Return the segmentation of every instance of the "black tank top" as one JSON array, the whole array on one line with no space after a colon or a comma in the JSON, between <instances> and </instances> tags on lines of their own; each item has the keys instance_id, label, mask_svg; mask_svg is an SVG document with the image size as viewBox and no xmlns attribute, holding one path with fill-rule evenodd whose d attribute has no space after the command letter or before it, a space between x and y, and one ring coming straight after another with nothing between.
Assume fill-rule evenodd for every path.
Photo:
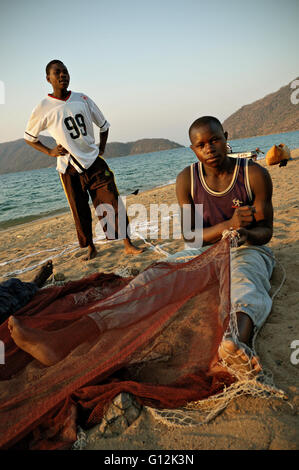
<instances>
[{"instance_id":1,"label":"black tank top","mask_svg":"<svg viewBox=\"0 0 299 470\"><path fill-rule=\"evenodd\" d=\"M248 160L238 158L235 167L232 179L230 184L224 191L218 192L214 191L206 184L203 173L202 163L198 162L191 165L191 194L195 204L203 204L203 227L209 227L230 219L233 215L235 208L239 206L251 205L253 200L252 194L249 182L248 171Z\"/></svg>"}]
</instances>

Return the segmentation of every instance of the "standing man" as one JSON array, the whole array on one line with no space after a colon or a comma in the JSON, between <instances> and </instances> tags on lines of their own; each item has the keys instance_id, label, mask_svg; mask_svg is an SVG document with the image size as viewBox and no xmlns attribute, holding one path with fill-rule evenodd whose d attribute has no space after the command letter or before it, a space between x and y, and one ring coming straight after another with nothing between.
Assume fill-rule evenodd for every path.
<instances>
[{"instance_id":1,"label":"standing man","mask_svg":"<svg viewBox=\"0 0 299 470\"><path fill-rule=\"evenodd\" d=\"M104 213L98 217L102 223L102 227L108 239L124 238L125 253L130 254L138 254L143 251L132 244L127 234L128 220L124 207L119 207L119 194L114 179L114 175L103 158L110 125L96 104L87 95L68 90L70 78L67 68L60 60L52 60L46 67L46 79L52 86L53 92L40 102L32 113L24 135L25 141L34 148L57 159L57 168L74 220L80 247L88 247L87 261L94 258L97 254L92 235L92 217L88 201L90 195L94 206L96 209L101 205L112 209L104 221ZM50 149L41 143L37 137L44 130L48 130L57 143L57 147ZM98 147L95 143L93 123L100 127L100 142ZM123 214L125 225L119 234L119 209L123 209Z\"/></svg>"}]
</instances>

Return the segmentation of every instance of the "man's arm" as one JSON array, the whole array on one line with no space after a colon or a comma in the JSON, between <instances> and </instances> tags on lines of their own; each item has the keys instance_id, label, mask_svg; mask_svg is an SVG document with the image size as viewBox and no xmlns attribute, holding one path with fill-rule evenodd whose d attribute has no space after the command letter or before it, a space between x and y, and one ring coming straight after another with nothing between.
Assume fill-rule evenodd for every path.
<instances>
[{"instance_id":1,"label":"man's arm","mask_svg":"<svg viewBox=\"0 0 299 470\"><path fill-rule=\"evenodd\" d=\"M59 145L52 149L46 146L39 141L35 142L32 142L25 139L25 142L29 145L37 150L42 152L49 156L54 157L58 157L67 154L68 152L63 146Z\"/></svg>"},{"instance_id":2,"label":"man's arm","mask_svg":"<svg viewBox=\"0 0 299 470\"><path fill-rule=\"evenodd\" d=\"M100 134L99 151L99 155L103 155L104 153L107 141L109 132L109 130L108 128L105 132L101 132Z\"/></svg>"},{"instance_id":3,"label":"man's arm","mask_svg":"<svg viewBox=\"0 0 299 470\"><path fill-rule=\"evenodd\" d=\"M251 163L248 168L249 174L249 181L253 195L253 200L254 214L252 223L248 226L239 228L238 231L241 237L240 244L246 243L250 245L262 245L267 243L271 240L273 233L273 216L272 193L273 190L271 178L267 170L256 163Z\"/></svg>"},{"instance_id":4,"label":"man's arm","mask_svg":"<svg viewBox=\"0 0 299 470\"><path fill-rule=\"evenodd\" d=\"M92 120L96 126L100 128L99 152L99 155L103 155L105 150L108 137L109 129L110 125L101 111L93 100L87 96L85 96L85 99L91 113Z\"/></svg>"},{"instance_id":5,"label":"man's arm","mask_svg":"<svg viewBox=\"0 0 299 470\"><path fill-rule=\"evenodd\" d=\"M60 145L58 145L52 149L47 147L38 140L38 136L42 131L47 129L47 122L44 116L39 104L32 112L25 131L24 135L24 139L27 144L39 151L49 156L54 157L59 157L69 152Z\"/></svg>"}]
</instances>

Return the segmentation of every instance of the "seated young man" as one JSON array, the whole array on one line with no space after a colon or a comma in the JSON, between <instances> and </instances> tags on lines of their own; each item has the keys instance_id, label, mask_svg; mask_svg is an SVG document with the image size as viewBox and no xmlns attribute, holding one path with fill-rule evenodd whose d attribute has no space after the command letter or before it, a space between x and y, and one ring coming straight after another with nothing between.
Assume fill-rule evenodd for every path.
<instances>
[{"instance_id":1,"label":"seated young man","mask_svg":"<svg viewBox=\"0 0 299 470\"><path fill-rule=\"evenodd\" d=\"M229 331L225 334L219 349L219 357L238 373L249 372L256 373L262 370L257 357L251 350L253 336L261 327L271 310L272 302L269 294L270 280L275 262L270 247L263 246L271 240L273 229L272 185L270 176L266 169L254 162L244 159L236 159L227 155L227 135L218 119L210 116L205 116L194 121L189 130L191 148L199 161L184 169L178 176L176 184L177 199L182 211L182 221L184 211L191 207L191 228L195 230L195 204L203 204L203 248L193 252L194 255L204 251L210 245L220 241L225 230L236 230L238 237L238 247L231 249L231 295L232 309L236 312L238 331L237 341Z\"/></svg>"},{"instance_id":2,"label":"seated young man","mask_svg":"<svg viewBox=\"0 0 299 470\"><path fill-rule=\"evenodd\" d=\"M203 117L194 122L190 129L191 147L199 161L183 170L177 177L177 197L183 213L185 205L192 208L194 230L194 212L195 204L203 204L203 248L191 251L195 257L209 246L221 239L223 231L232 229L237 230L239 237L239 247L231 249L231 293L232 307L237 312L238 334L237 342L230 332L225 335L219 349L219 356L238 374L248 373L255 374L261 370L257 357L250 352L253 333L261 327L270 312L272 303L268 293L270 289L270 278L274 265L274 261L271 250L264 245L269 242L272 236L273 211L271 199L272 195L272 185L269 173L256 163L227 157L226 136L218 119L210 117ZM69 326L54 332L43 331L24 327L21 322L13 317L9 318L9 326L12 337L18 346L46 365L52 365L62 359L74 348L87 339L95 338L102 333L100 328L96 328L97 320L88 315ZM147 314L145 304L140 316ZM170 256L168 262L174 262L176 257Z\"/></svg>"}]
</instances>

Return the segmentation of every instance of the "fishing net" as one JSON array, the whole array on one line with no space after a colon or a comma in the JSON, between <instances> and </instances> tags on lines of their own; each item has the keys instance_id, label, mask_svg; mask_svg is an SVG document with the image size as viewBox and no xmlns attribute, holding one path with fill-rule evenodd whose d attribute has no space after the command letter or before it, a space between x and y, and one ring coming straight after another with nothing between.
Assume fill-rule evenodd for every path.
<instances>
[{"instance_id":1,"label":"fishing net","mask_svg":"<svg viewBox=\"0 0 299 470\"><path fill-rule=\"evenodd\" d=\"M63 286L54 286L40 290L28 305L16 313L25 326L51 331L60 329L89 314L94 314L98 317L102 331L96 340L87 338L85 342L73 350L65 359L50 367L45 367L17 347L10 336L6 322L0 326L0 337L5 344L5 364L0 366L0 448L58 449L69 448L76 439L76 426L87 429L101 421L106 408L115 396L122 392L132 393L140 403L157 411L185 409L190 404L221 395L235 380L232 374L223 371L211 372L211 367L217 359L217 350L230 319L230 243L228 239L223 239L199 256L183 263L172 263L162 262L154 264L135 277L121 277L114 274L96 274L80 280L67 283Z\"/></svg>"},{"instance_id":2,"label":"fishing net","mask_svg":"<svg viewBox=\"0 0 299 470\"><path fill-rule=\"evenodd\" d=\"M233 341L239 348L236 353L232 353L223 346L223 342L220 347L222 350L222 359L217 361L213 368L218 364L224 367L236 380L228 386L224 385L223 391L203 399L190 402L185 406L179 409L156 409L152 407L146 407L148 412L158 421L170 427L180 426L195 426L207 424L226 408L229 403L235 398L242 395L249 395L253 397L267 399L274 397L280 399L287 400L288 396L284 391L276 387L273 378L273 373L264 366L257 375L252 376L252 366L251 361L253 356L257 359L257 354L255 345L258 329L254 333L250 347L239 341L239 334L237 322L237 312L242 310L241 306L235 305L230 312L228 327L224 333L223 338ZM227 230L222 233L223 239L229 239L231 248L238 246L239 235L237 231ZM285 281L286 276L285 269L278 260L276 260L283 272L283 278L278 288L271 294L272 302ZM238 356L244 352L246 353L247 360L242 359L242 367L237 368L231 366L232 363L236 364Z\"/></svg>"}]
</instances>

